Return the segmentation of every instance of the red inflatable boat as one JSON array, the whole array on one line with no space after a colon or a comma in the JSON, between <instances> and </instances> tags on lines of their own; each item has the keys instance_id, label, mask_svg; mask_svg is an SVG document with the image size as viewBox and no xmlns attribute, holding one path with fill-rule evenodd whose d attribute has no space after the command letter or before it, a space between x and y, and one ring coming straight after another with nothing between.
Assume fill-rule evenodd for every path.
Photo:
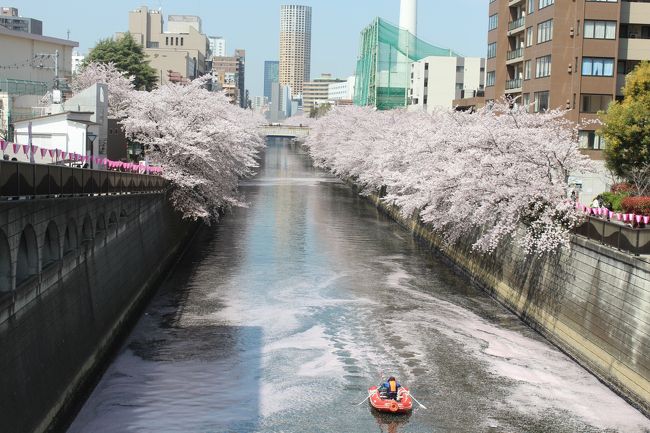
<instances>
[{"instance_id":1,"label":"red inflatable boat","mask_svg":"<svg viewBox=\"0 0 650 433\"><path fill-rule=\"evenodd\" d=\"M397 400L387 398L385 394L380 393L380 389L376 386L373 386L368 389L370 405L378 411L383 412L397 414L409 413L413 407L413 401L409 393L408 388L404 387L399 388L397 396Z\"/></svg>"}]
</instances>

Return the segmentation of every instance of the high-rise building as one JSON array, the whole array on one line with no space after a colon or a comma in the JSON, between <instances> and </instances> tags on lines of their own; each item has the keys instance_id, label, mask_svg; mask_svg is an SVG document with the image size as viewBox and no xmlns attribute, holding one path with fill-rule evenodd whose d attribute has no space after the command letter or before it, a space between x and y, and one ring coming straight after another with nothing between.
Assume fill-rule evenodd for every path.
<instances>
[{"instance_id":1,"label":"high-rise building","mask_svg":"<svg viewBox=\"0 0 650 433\"><path fill-rule=\"evenodd\" d=\"M279 82L279 61L264 61L264 96L270 100L272 95L272 82Z\"/></svg>"},{"instance_id":2,"label":"high-rise building","mask_svg":"<svg viewBox=\"0 0 650 433\"><path fill-rule=\"evenodd\" d=\"M169 15L168 20L168 27L167 31L162 30L164 24L162 14L159 10L149 10L145 5L129 12L129 32L136 42L142 45L152 67L158 71L159 83L174 82L182 82L188 79L194 79L206 73L206 60L209 48L207 36L201 33L202 29L200 17L187 15ZM121 37L123 33L117 33L117 38Z\"/></svg>"},{"instance_id":3,"label":"high-rise building","mask_svg":"<svg viewBox=\"0 0 650 433\"><path fill-rule=\"evenodd\" d=\"M18 9L13 7L0 7L0 25L10 30L25 32L37 35L42 35L42 22L36 19L19 16Z\"/></svg>"},{"instance_id":4,"label":"high-rise building","mask_svg":"<svg viewBox=\"0 0 650 433\"><path fill-rule=\"evenodd\" d=\"M282 5L281 10L279 76L279 84L290 86L294 95L303 95L303 83L310 80L311 44L311 26L312 10L310 6L290 5Z\"/></svg>"},{"instance_id":5,"label":"high-rise building","mask_svg":"<svg viewBox=\"0 0 650 433\"><path fill-rule=\"evenodd\" d=\"M329 99L329 86L333 83L340 83L346 81L333 78L331 74L322 74L319 78L304 83L303 104L303 109L305 113L309 113L313 108L324 103L328 103Z\"/></svg>"},{"instance_id":6,"label":"high-rise building","mask_svg":"<svg viewBox=\"0 0 650 433\"><path fill-rule=\"evenodd\" d=\"M209 44L209 54L210 52L209 58L210 60L215 56L222 57L226 56L226 40L221 36L208 36Z\"/></svg>"},{"instance_id":7,"label":"high-rise building","mask_svg":"<svg viewBox=\"0 0 650 433\"><path fill-rule=\"evenodd\" d=\"M639 61L650 59L650 2L629 0L613 1L576 0L571 2L558 0L494 0L489 3L486 89L485 94L487 102L506 96L516 103L523 103L536 112L556 108L566 109L566 117L575 122L596 119L598 110L606 110L609 103L621 95L625 77ZM595 132L599 125L592 124L579 131L580 145L597 160L605 143Z\"/></svg>"}]
</instances>

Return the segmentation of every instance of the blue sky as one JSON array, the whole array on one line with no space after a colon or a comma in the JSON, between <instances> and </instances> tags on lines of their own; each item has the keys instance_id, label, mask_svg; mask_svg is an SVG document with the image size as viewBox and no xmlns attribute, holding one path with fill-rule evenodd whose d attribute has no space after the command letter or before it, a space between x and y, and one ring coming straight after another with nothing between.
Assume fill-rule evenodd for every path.
<instances>
[{"instance_id":1,"label":"blue sky","mask_svg":"<svg viewBox=\"0 0 650 433\"><path fill-rule=\"evenodd\" d=\"M326 71L342 78L354 73L360 32L376 15L395 23L399 22L399 0L234 0L228 1L210 0L111 0L107 1L77 0L13 0L3 5L18 7L21 15L42 20L44 24L44 35L66 39L68 29L71 39L79 42L82 53L87 52L99 39L112 36L115 32L128 30L128 11L142 5L162 9L165 19L171 14L199 15L202 19L204 32L209 35L223 35L226 39L229 54L236 48L243 48L247 50L246 85L252 96L263 94L263 60L277 60L279 43L279 12L281 4L302 4L312 6L312 78ZM435 45L452 49L466 56L485 56L488 20L487 15L488 2L484 0L419 0L418 30L420 38Z\"/></svg>"}]
</instances>

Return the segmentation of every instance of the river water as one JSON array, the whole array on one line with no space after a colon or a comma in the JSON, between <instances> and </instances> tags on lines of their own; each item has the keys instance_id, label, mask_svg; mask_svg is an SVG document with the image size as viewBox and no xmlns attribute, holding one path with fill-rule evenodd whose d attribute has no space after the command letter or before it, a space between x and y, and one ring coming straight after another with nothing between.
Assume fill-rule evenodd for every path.
<instances>
[{"instance_id":1,"label":"river water","mask_svg":"<svg viewBox=\"0 0 650 433\"><path fill-rule=\"evenodd\" d=\"M484 293L480 292L334 177L312 167L307 156L281 140L270 140L257 177L241 184L250 207L232 211L218 224L201 231L174 272L159 291L70 427L69 432L558 432L650 432L649 421ZM409 417L377 416L363 401L367 388L389 374L394 374L427 409L417 408Z\"/></svg>"}]
</instances>

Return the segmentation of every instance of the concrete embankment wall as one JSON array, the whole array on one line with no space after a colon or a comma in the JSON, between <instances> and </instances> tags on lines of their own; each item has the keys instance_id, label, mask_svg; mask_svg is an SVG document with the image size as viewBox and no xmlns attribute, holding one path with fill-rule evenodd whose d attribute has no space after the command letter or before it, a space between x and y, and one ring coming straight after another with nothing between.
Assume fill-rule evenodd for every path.
<instances>
[{"instance_id":1,"label":"concrete embankment wall","mask_svg":"<svg viewBox=\"0 0 650 433\"><path fill-rule=\"evenodd\" d=\"M403 218L397 209L380 201L377 196L370 196L370 200L379 208L432 247L460 271L506 306L557 346L643 412L650 417L650 264L643 260L577 237L572 240L572 248L553 256L541 257L526 256L519 248L511 246L489 255L480 255L471 251L471 238L450 247L415 218Z\"/></svg>"},{"instance_id":2,"label":"concrete embankment wall","mask_svg":"<svg viewBox=\"0 0 650 433\"><path fill-rule=\"evenodd\" d=\"M125 329L161 278L175 261L197 226L184 222L170 207L162 193L152 194L54 199L6 202L0 203L0 227L9 244L13 280L21 271L35 265L33 275L14 284L10 293L5 292L0 300L0 431L9 433L44 431L61 421L60 417L69 410L79 392L92 382L105 361L118 337ZM35 263L31 258L33 246L38 246Z\"/></svg>"}]
</instances>

